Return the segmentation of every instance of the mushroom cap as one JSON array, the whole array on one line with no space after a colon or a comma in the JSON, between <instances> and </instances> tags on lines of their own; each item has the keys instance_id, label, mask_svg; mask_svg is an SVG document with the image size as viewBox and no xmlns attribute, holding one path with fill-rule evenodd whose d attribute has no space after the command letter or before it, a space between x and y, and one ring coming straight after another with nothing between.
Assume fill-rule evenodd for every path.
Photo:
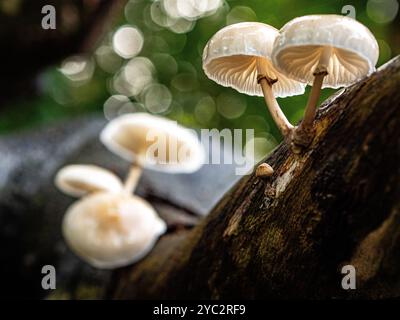
<instances>
[{"instance_id":1,"label":"mushroom cap","mask_svg":"<svg viewBox=\"0 0 400 320\"><path fill-rule=\"evenodd\" d=\"M136 196L132 196L122 193L116 194L103 192L87 196L73 204L67 211L63 221L62 229L65 240L71 249L80 257L94 267L108 269L124 266L137 261L146 255L153 247L159 236L166 232L166 224L158 216L154 209L144 200Z\"/></svg>"},{"instance_id":2,"label":"mushroom cap","mask_svg":"<svg viewBox=\"0 0 400 320\"><path fill-rule=\"evenodd\" d=\"M349 85L374 71L379 55L379 48L376 39L367 27L351 18L339 15L310 15L293 19L283 26L275 41L272 56L273 63L282 73L295 80L311 84L314 78L313 74L325 45L332 48L332 54L327 67L328 75L324 78L322 87L338 88Z\"/></svg>"},{"instance_id":3,"label":"mushroom cap","mask_svg":"<svg viewBox=\"0 0 400 320\"><path fill-rule=\"evenodd\" d=\"M109 122L107 126L101 131L100 139L105 146L111 151L128 161L137 163L143 167L159 171L174 173L185 172L187 173L197 171L204 163L205 155L204 149L195 133L179 125L174 121L145 113L135 113L121 116Z\"/></svg>"},{"instance_id":4,"label":"mushroom cap","mask_svg":"<svg viewBox=\"0 0 400 320\"><path fill-rule=\"evenodd\" d=\"M110 171L100 167L92 165L68 165L59 170L55 178L55 184L60 190L69 195L76 197L80 197L86 194L100 191L115 192L119 192L122 190L123 186L120 179Z\"/></svg>"},{"instance_id":5,"label":"mushroom cap","mask_svg":"<svg viewBox=\"0 0 400 320\"><path fill-rule=\"evenodd\" d=\"M263 178L272 176L274 172L273 168L268 164L266 163L261 163L256 169L256 176L259 177L263 177Z\"/></svg>"},{"instance_id":6,"label":"mushroom cap","mask_svg":"<svg viewBox=\"0 0 400 320\"><path fill-rule=\"evenodd\" d=\"M273 65L271 59L271 55L275 38L278 34L278 30L271 26L262 23L254 22L244 22L230 25L220 30L209 40L204 49L203 54L203 70L208 77L221 85L233 88L239 92L249 95L263 96L262 90L260 86L257 82L257 64L262 64L266 71L266 75L272 79L279 79L273 86L272 91L276 97L283 97L296 95L304 93L305 85L288 78L277 70Z\"/></svg>"}]
</instances>

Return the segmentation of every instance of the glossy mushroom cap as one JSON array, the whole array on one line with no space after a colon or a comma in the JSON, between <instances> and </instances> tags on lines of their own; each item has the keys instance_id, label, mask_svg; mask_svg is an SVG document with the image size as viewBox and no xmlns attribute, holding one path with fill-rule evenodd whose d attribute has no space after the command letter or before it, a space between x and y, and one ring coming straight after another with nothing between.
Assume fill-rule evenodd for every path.
<instances>
[{"instance_id":1,"label":"glossy mushroom cap","mask_svg":"<svg viewBox=\"0 0 400 320\"><path fill-rule=\"evenodd\" d=\"M283 73L289 77L305 83L312 84L314 78L313 73L325 46L332 47L332 54L327 67L328 75L324 78L322 87L337 88L350 85L360 79L374 71L379 54L379 47L374 36L364 25L349 17L337 15L312 15L296 18L284 25L275 41L272 57L275 66Z\"/></svg>"},{"instance_id":2,"label":"glossy mushroom cap","mask_svg":"<svg viewBox=\"0 0 400 320\"><path fill-rule=\"evenodd\" d=\"M94 267L108 269L124 266L137 261L146 255L153 247L159 236L165 232L166 224L158 216L152 207L145 201L139 197L127 195L123 193L118 194L106 193L97 193L88 196L77 202L70 207L64 217L62 229L65 240L71 249L80 257Z\"/></svg>"},{"instance_id":3,"label":"glossy mushroom cap","mask_svg":"<svg viewBox=\"0 0 400 320\"><path fill-rule=\"evenodd\" d=\"M271 62L271 56L274 40L278 34L278 30L266 24L254 22L244 22L230 25L218 31L209 41L205 47L203 53L203 68L206 75L219 84L227 87L231 87L239 92L251 95L262 96L263 94L261 87L257 82L257 63L262 64L266 70L266 74L270 79L279 79L272 87L273 92L276 97L283 97L296 95L304 93L304 89L305 85L296 81L290 79L278 72Z\"/></svg>"},{"instance_id":4,"label":"glossy mushroom cap","mask_svg":"<svg viewBox=\"0 0 400 320\"><path fill-rule=\"evenodd\" d=\"M193 172L199 169L204 162L205 156L204 150L196 135L189 130L176 124L176 122L160 117L144 113L136 113L121 116L109 122L102 132L100 138L103 144L111 151L130 162L135 162L144 167L159 171L175 173L186 173Z\"/></svg>"},{"instance_id":5,"label":"glossy mushroom cap","mask_svg":"<svg viewBox=\"0 0 400 320\"><path fill-rule=\"evenodd\" d=\"M60 190L69 195L77 197L80 197L90 193L101 191L114 192L116 193L121 191L123 187L119 178L111 172L98 166L90 165L69 165L62 168L57 174L55 178L55 184Z\"/></svg>"}]
</instances>

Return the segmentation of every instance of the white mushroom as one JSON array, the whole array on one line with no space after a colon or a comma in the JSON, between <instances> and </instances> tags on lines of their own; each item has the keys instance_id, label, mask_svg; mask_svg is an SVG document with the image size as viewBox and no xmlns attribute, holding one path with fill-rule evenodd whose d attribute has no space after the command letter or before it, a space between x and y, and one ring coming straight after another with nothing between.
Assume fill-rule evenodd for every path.
<instances>
[{"instance_id":1,"label":"white mushroom","mask_svg":"<svg viewBox=\"0 0 400 320\"><path fill-rule=\"evenodd\" d=\"M231 25L219 30L209 41L203 51L203 68L206 75L211 79L224 86L231 87L242 93L250 95L264 96L270 112L276 123L284 136L287 136L291 131L293 127L286 118L274 97L283 97L296 95L304 93L305 85L301 83L288 78L277 70L273 65L271 59L273 44L278 34L278 30L266 24L254 22L245 22Z\"/></svg>"},{"instance_id":2,"label":"white mushroom","mask_svg":"<svg viewBox=\"0 0 400 320\"><path fill-rule=\"evenodd\" d=\"M159 236L165 232L167 226L158 216L152 207L144 200L136 196L119 193L112 193L100 192L88 196L73 204L68 210L63 221L63 234L70 248L79 256L94 267L107 269L120 267L137 261L146 255L153 247Z\"/></svg>"},{"instance_id":3,"label":"white mushroom","mask_svg":"<svg viewBox=\"0 0 400 320\"><path fill-rule=\"evenodd\" d=\"M336 88L347 86L353 83L374 71L379 54L378 44L372 33L362 24L351 18L338 15L311 15L294 19L287 23L281 30L275 41L272 56L273 63L280 71L290 78L313 85L302 123L295 131L293 137L295 145L306 146L311 142L313 136L312 127L321 88L327 87Z\"/></svg>"},{"instance_id":4,"label":"white mushroom","mask_svg":"<svg viewBox=\"0 0 400 320\"><path fill-rule=\"evenodd\" d=\"M144 113L137 113L124 115L113 120L105 127L101 134L100 139L107 148L116 154L132 163L132 167L129 175L125 183L125 190L130 194L135 188L143 168L172 173L189 173L198 170L204 162L205 155L204 150L197 137L194 133L170 120Z\"/></svg>"},{"instance_id":5,"label":"white mushroom","mask_svg":"<svg viewBox=\"0 0 400 320\"><path fill-rule=\"evenodd\" d=\"M191 172L196 170L204 163L204 150L196 135L172 121L142 113L136 113L122 116L110 122L101 133L101 140L111 151L132 162L132 167L124 186L117 177L105 170L94 166L77 165L64 167L57 175L55 182L58 187L67 193L79 196L88 194L69 208L63 220L63 233L67 243L75 253L90 264L98 268L115 268L135 262L147 254L154 245L159 236L166 232L166 225L158 216L155 210L144 200L132 194L137 184L143 167L169 172Z\"/></svg>"},{"instance_id":6,"label":"white mushroom","mask_svg":"<svg viewBox=\"0 0 400 320\"><path fill-rule=\"evenodd\" d=\"M119 178L109 171L100 167L92 165L69 165L62 168L57 174L55 178L55 185L62 191L71 196L80 197L86 194L101 191L106 191L116 193L120 192L122 189L122 184Z\"/></svg>"}]
</instances>

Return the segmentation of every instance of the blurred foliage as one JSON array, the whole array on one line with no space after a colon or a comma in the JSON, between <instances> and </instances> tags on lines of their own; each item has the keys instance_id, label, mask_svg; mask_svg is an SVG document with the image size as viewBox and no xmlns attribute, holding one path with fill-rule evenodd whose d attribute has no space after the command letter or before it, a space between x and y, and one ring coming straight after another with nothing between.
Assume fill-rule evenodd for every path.
<instances>
[{"instance_id":1,"label":"blurred foliage","mask_svg":"<svg viewBox=\"0 0 400 320\"><path fill-rule=\"evenodd\" d=\"M178 19L169 17L165 5L159 1L131 0L127 4L117 26L106 35L93 56L82 56L69 58L60 66L52 67L42 72L36 80L41 95L31 100L14 102L3 111L0 118L0 131L5 132L89 113L103 113L109 119L121 113L145 110L174 119L187 126L201 128L254 128L257 137L269 141L268 148L272 148L282 138L267 111L263 98L246 96L228 88L221 87L207 78L202 71L201 54L206 43L213 34L227 24L243 21L260 21L280 28L288 21L296 17L309 14L342 14L342 8L346 5L352 5L356 11L356 19L369 27L378 40L381 52L378 66L400 53L400 44L398 32L399 14L395 11L397 0L342 1L332 0L319 1L291 0L240 0L222 1L218 9L196 17ZM305 95L278 100L289 120L294 124L301 119L309 91L309 87ZM126 35L121 31L119 44L114 42L119 39L114 35L120 26L130 26ZM321 100L327 98L334 90L324 90ZM161 0L168 4L174 1Z\"/></svg>"}]
</instances>

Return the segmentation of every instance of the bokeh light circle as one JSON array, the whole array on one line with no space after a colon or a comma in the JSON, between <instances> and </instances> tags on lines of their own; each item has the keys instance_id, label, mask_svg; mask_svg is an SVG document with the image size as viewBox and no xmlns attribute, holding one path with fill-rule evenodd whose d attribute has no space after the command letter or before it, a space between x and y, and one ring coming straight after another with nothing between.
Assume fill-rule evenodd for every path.
<instances>
[{"instance_id":1,"label":"bokeh light circle","mask_svg":"<svg viewBox=\"0 0 400 320\"><path fill-rule=\"evenodd\" d=\"M131 58L139 54L142 49L144 40L142 33L136 28L131 26L122 26L114 33L112 41L114 50L117 54L126 59Z\"/></svg>"},{"instance_id":2,"label":"bokeh light circle","mask_svg":"<svg viewBox=\"0 0 400 320\"><path fill-rule=\"evenodd\" d=\"M367 5L367 13L370 18L374 21L381 24L386 24L392 22L396 17L398 13L399 9L399 2L396 0L368 0Z\"/></svg>"}]
</instances>

